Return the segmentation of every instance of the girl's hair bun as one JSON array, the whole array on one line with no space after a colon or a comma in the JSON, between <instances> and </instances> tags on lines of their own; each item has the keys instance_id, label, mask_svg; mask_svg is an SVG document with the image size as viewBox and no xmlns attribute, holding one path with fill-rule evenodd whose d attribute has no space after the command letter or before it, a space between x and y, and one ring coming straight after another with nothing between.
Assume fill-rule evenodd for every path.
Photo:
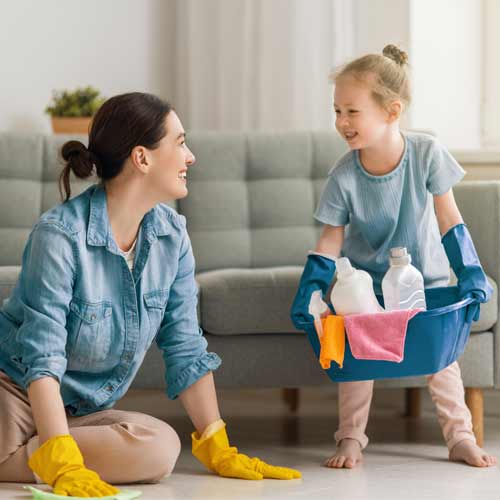
<instances>
[{"instance_id":1,"label":"girl's hair bun","mask_svg":"<svg viewBox=\"0 0 500 500\"><path fill-rule=\"evenodd\" d=\"M383 55L391 59L395 62L400 66L404 66L404 65L408 64L408 54L404 51L400 49L394 44L390 44L385 46L382 52Z\"/></svg>"}]
</instances>

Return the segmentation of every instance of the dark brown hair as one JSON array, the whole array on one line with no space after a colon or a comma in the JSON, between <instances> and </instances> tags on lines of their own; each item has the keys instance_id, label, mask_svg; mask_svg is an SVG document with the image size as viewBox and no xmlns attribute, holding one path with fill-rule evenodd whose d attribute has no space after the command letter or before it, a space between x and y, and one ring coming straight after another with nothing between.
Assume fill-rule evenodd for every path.
<instances>
[{"instance_id":1,"label":"dark brown hair","mask_svg":"<svg viewBox=\"0 0 500 500\"><path fill-rule=\"evenodd\" d=\"M63 200L67 201L71 197L70 178L71 171L79 178L84 179L90 177L95 170L97 177L104 181L114 178L122 171L125 161L129 156L134 147L140 145L150 149L156 149L160 141L167 133L165 122L167 116L172 109L171 105L153 94L134 92L115 96L107 100L97 112L93 119L89 134L88 148L82 142L75 140L68 141L62 146L61 153L65 166L59 177L59 191Z\"/></svg>"}]
</instances>

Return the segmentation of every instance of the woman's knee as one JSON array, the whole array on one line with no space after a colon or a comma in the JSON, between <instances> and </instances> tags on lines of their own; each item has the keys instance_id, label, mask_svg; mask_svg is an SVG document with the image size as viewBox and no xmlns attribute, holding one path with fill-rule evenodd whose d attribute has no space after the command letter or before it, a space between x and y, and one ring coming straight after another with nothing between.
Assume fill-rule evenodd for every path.
<instances>
[{"instance_id":1,"label":"woman's knee","mask_svg":"<svg viewBox=\"0 0 500 500\"><path fill-rule=\"evenodd\" d=\"M166 423L162 421L162 425L156 429L157 435L149 450L151 468L149 470L150 478L150 482L158 482L163 478L171 474L179 457L181 449L181 445L179 437L174 429Z\"/></svg>"},{"instance_id":2,"label":"woman's knee","mask_svg":"<svg viewBox=\"0 0 500 500\"><path fill-rule=\"evenodd\" d=\"M146 423L143 422L139 429L136 423L132 432L136 434L137 440L134 453L137 457L137 463L140 469L137 480L141 482L152 483L159 482L162 478L171 474L179 456L181 448L180 440L175 430L168 424L160 420L151 418L151 421ZM125 422L118 424L130 431L131 431L130 424Z\"/></svg>"}]
</instances>

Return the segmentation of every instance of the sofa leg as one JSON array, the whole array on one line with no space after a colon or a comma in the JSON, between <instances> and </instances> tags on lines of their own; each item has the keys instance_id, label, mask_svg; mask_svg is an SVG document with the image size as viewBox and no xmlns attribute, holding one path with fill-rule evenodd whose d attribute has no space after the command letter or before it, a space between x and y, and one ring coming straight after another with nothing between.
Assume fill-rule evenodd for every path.
<instances>
[{"instance_id":1,"label":"sofa leg","mask_svg":"<svg viewBox=\"0 0 500 500\"><path fill-rule=\"evenodd\" d=\"M407 388L405 392L405 417L417 418L421 416L421 393L420 388L417 387L413 388Z\"/></svg>"},{"instance_id":2,"label":"sofa leg","mask_svg":"<svg viewBox=\"0 0 500 500\"><path fill-rule=\"evenodd\" d=\"M484 409L483 390L479 388L465 388L465 399L468 407L471 412L472 418L473 431L475 435L478 446L483 447L484 443Z\"/></svg>"},{"instance_id":3,"label":"sofa leg","mask_svg":"<svg viewBox=\"0 0 500 500\"><path fill-rule=\"evenodd\" d=\"M298 388L286 388L282 390L282 396L283 400L288 407L291 412L296 413L298 409L299 403L299 398L300 394Z\"/></svg>"}]
</instances>

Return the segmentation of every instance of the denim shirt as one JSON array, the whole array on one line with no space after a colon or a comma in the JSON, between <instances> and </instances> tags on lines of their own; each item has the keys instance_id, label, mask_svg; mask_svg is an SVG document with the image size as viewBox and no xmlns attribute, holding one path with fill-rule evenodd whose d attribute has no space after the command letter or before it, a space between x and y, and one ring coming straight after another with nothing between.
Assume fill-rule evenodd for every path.
<instances>
[{"instance_id":1,"label":"denim shirt","mask_svg":"<svg viewBox=\"0 0 500 500\"><path fill-rule=\"evenodd\" d=\"M207 343L203 336L197 320L197 287L194 275L195 263L184 217L165 205L159 204L144 216L139 230L134 268L131 272L122 253L113 238L107 212L106 194L103 186L95 185L76 197L44 213L30 233L23 255L21 273L11 296L0 311L0 368L15 382L26 389L32 381L49 375L60 381L63 403L71 415L83 415L111 407L128 389L154 339L163 353L168 397L173 399L208 372L216 369L221 361L217 355L206 351Z\"/></svg>"}]
</instances>

